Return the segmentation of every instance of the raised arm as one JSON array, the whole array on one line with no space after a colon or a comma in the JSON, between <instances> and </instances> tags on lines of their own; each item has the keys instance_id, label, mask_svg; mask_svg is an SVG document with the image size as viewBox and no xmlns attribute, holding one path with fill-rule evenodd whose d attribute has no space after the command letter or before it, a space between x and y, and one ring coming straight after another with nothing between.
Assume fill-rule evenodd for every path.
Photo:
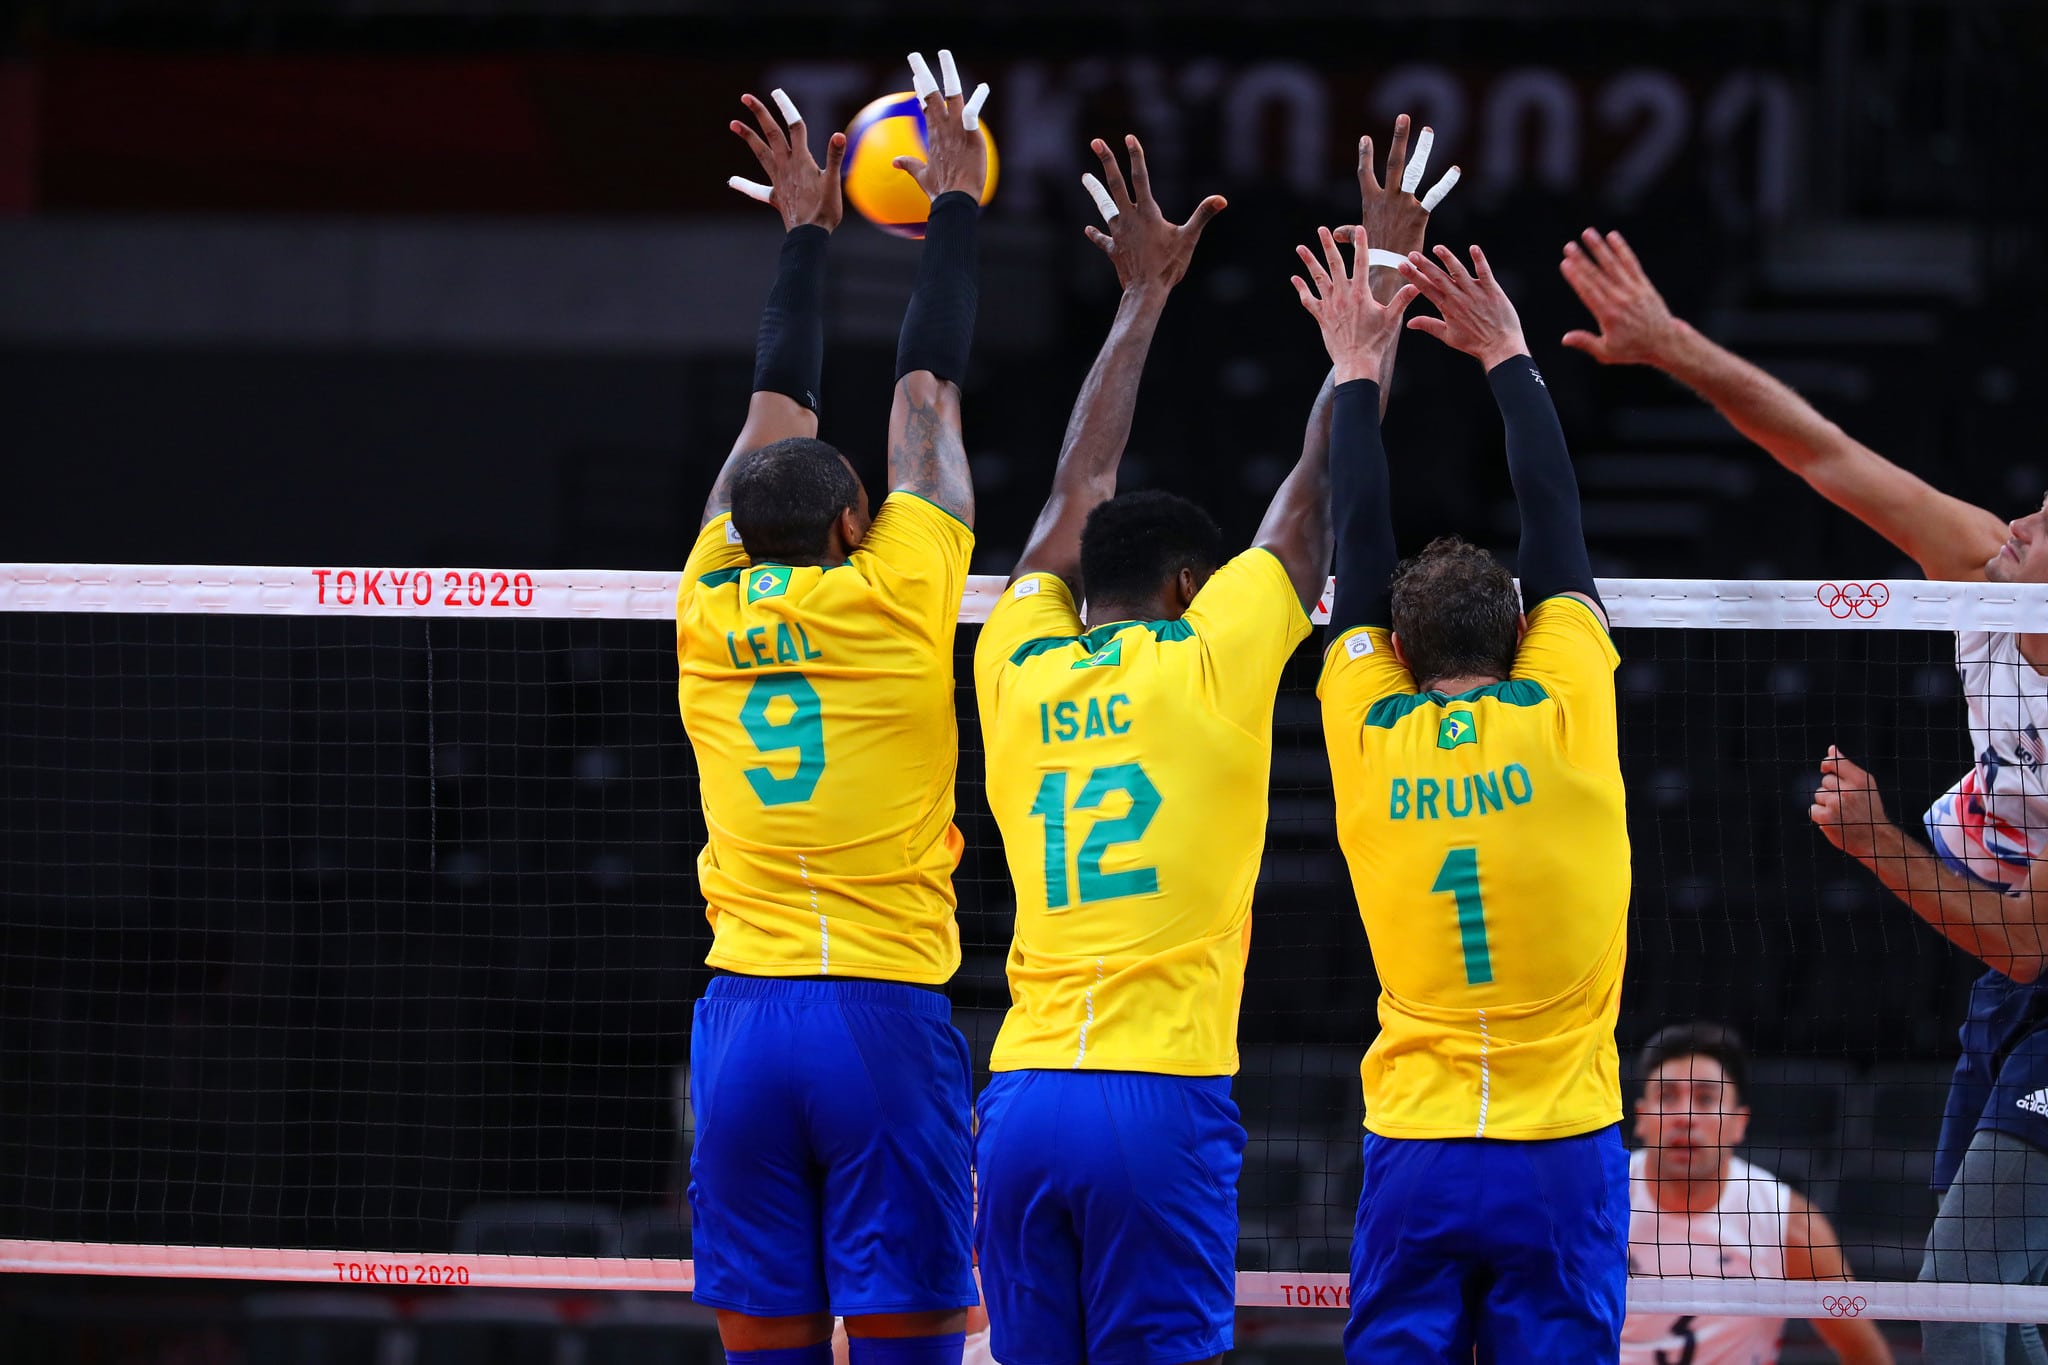
<instances>
[{"instance_id":1,"label":"raised arm","mask_svg":"<svg viewBox=\"0 0 2048 1365\"><path fill-rule=\"evenodd\" d=\"M1357 374L1338 391L1335 368L1311 418L1310 434L1332 442L1328 474L1333 538L1335 582L1329 632L1332 638L1361 625L1391 625L1391 577L1397 562L1386 456L1377 425L1388 405L1400 327L1390 328L1372 381ZM1372 138L1360 138L1358 172L1369 279L1374 299L1385 305L1405 285L1397 268L1408 252L1423 246L1429 214L1458 181L1461 171L1454 165L1421 199L1416 196L1434 134L1425 126L1411 160L1408 153L1409 117L1398 116L1389 142L1384 183L1376 174ZM1344 227L1333 235L1350 242L1352 229Z\"/></svg>"},{"instance_id":2,"label":"raised arm","mask_svg":"<svg viewBox=\"0 0 2048 1365\"><path fill-rule=\"evenodd\" d=\"M1605 622L1584 539L1580 498L1566 442L1547 389L1531 357L1515 309L1496 280L1480 247L1472 246L1470 271L1447 247L1438 246L1434 263L1417 251L1401 269L1439 309L1440 318L1416 317L1409 324L1478 359L1485 369L1505 424L1507 460L1521 518L1521 538L1517 559L1523 602L1530 607L1552 596L1569 595L1584 601Z\"/></svg>"},{"instance_id":3,"label":"raised arm","mask_svg":"<svg viewBox=\"0 0 2048 1365\"><path fill-rule=\"evenodd\" d=\"M924 103L928 160L899 156L893 164L914 178L932 201L919 269L900 335L888 442L890 487L918 495L973 526L974 497L962 436L958 386L966 371L978 300L978 199L986 180L987 154L977 115L988 88L979 86L972 99L964 98L950 53L940 52L948 87L941 92L920 55L911 57L916 92Z\"/></svg>"},{"instance_id":4,"label":"raised arm","mask_svg":"<svg viewBox=\"0 0 2048 1365\"><path fill-rule=\"evenodd\" d=\"M1331 622L1333 632L1374 621L1353 614L1364 610L1372 592L1385 593L1392 569L1393 535L1386 499L1386 462L1378 431L1382 374L1387 352L1398 340L1401 314L1417 291L1404 283L1382 304L1368 282L1369 233L1361 224L1347 234L1354 254L1348 269L1331 229L1321 229L1322 262L1307 246L1296 248L1309 276L1292 279L1299 299L1317 322L1333 367L1310 423L1301 458L1271 502L1255 543L1272 551L1286 567L1306 608L1312 608L1322 595L1331 562L1333 517L1337 531L1340 574ZM1320 423L1327 409L1329 427ZM1353 576L1360 588L1345 584ZM1333 513L1333 498L1343 502Z\"/></svg>"},{"instance_id":5,"label":"raised arm","mask_svg":"<svg viewBox=\"0 0 2048 1365\"><path fill-rule=\"evenodd\" d=\"M1989 967L2023 984L2041 978L2048 944L2048 891L2032 888L2032 872L2009 893L1986 887L1951 871L1931 848L1890 821L1871 775L1831 746L1809 814L1831 843L1869 868L1881 882L1945 938Z\"/></svg>"},{"instance_id":6,"label":"raised arm","mask_svg":"<svg viewBox=\"0 0 2048 1365\"><path fill-rule=\"evenodd\" d=\"M840 165L846 147L843 133L832 134L823 168L812 158L801 114L781 89L770 92L788 123L787 132L759 99L749 93L741 98L759 126L759 133L736 119L728 127L748 144L770 181L764 185L735 176L727 182L738 191L779 210L787 227L776 278L765 305L757 337L755 375L746 421L711 489L699 528L730 509L729 481L736 457L783 438L815 436L823 346L823 303L826 243L842 217Z\"/></svg>"},{"instance_id":7,"label":"raised arm","mask_svg":"<svg viewBox=\"0 0 2048 1365\"><path fill-rule=\"evenodd\" d=\"M1849 1280L1853 1278L1842 1251L1838 1237L1829 1220L1802 1195L1791 1192L1786 1215L1784 1273L1787 1280ZM1894 1365L1893 1355L1875 1323L1868 1319L1811 1319L1811 1325L1843 1365Z\"/></svg>"},{"instance_id":8,"label":"raised arm","mask_svg":"<svg viewBox=\"0 0 2048 1365\"><path fill-rule=\"evenodd\" d=\"M1128 187L1111 148L1099 139L1091 144L1104 169L1101 181L1088 174L1082 179L1102 212L1109 231L1086 227L1087 237L1111 259L1124 289L1112 328L1084 382L1069 420L1050 495L1013 572L1013 579L1032 572L1054 573L1078 588L1081 532L1092 509L1114 496L1118 469L1131 427L1139 381L1169 293L1184 276L1204 227L1227 203L1220 195L1204 198L1186 223L1176 226L1165 218L1152 194L1144 151L1136 136L1125 137L1132 170Z\"/></svg>"},{"instance_id":9,"label":"raised arm","mask_svg":"<svg viewBox=\"0 0 2048 1365\"><path fill-rule=\"evenodd\" d=\"M1573 330L1562 341L1606 364L1647 364L1689 386L1743 434L1832 503L1850 513L1918 563L1929 578L1976 580L2007 538L2007 524L1991 512L1943 493L1850 437L1784 383L1712 341L1670 311L1621 233L1586 230L1580 241L1566 244L1560 271L1593 316L1599 331Z\"/></svg>"}]
</instances>

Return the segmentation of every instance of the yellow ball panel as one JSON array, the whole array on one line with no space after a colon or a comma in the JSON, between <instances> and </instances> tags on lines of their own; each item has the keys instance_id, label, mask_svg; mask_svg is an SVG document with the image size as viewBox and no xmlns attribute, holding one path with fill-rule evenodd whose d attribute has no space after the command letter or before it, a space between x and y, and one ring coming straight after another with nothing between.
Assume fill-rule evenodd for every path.
<instances>
[{"instance_id":1,"label":"yellow ball panel","mask_svg":"<svg viewBox=\"0 0 2048 1365\"><path fill-rule=\"evenodd\" d=\"M847 131L849 145L843 169L844 194L855 209L888 232L921 238L930 203L913 178L891 164L897 156L926 156L922 122L913 94L904 91L873 101L856 115ZM981 130L988 157L988 171L979 200L985 204L992 198L999 172L996 148L984 122Z\"/></svg>"}]
</instances>

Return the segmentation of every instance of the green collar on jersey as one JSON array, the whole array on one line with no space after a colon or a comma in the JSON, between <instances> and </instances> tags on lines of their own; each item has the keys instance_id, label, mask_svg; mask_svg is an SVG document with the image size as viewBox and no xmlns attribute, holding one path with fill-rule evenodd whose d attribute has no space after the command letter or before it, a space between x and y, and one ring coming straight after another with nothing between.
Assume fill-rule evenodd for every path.
<instances>
[{"instance_id":1,"label":"green collar on jersey","mask_svg":"<svg viewBox=\"0 0 2048 1365\"><path fill-rule=\"evenodd\" d=\"M1173 641L1194 638L1194 628L1183 619L1147 621L1130 620L1105 624L1076 637L1053 637L1028 641L1015 650L1010 659L1011 664L1020 664L1027 659L1052 650L1078 645L1089 655L1097 653L1116 636L1129 629L1142 628L1151 632L1156 640Z\"/></svg>"},{"instance_id":2,"label":"green collar on jersey","mask_svg":"<svg viewBox=\"0 0 2048 1365\"><path fill-rule=\"evenodd\" d=\"M1530 707L1549 699L1549 695L1540 683L1531 679L1510 679L1470 689L1455 695L1432 691L1388 696L1373 704L1367 713L1365 724L1370 727L1391 729L1406 716L1425 705L1443 705L1456 702L1470 702L1492 697L1507 706Z\"/></svg>"}]
</instances>

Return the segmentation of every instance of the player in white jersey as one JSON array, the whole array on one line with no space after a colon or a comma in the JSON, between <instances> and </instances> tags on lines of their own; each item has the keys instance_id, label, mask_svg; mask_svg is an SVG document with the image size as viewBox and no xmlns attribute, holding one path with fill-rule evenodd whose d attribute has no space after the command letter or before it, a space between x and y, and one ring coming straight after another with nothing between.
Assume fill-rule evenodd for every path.
<instances>
[{"instance_id":1,"label":"player in white jersey","mask_svg":"<svg viewBox=\"0 0 2048 1365\"><path fill-rule=\"evenodd\" d=\"M1748 1279L1850 1279L1837 1236L1825 1215L1777 1177L1733 1154L1748 1130L1747 1058L1734 1031L1716 1023L1673 1024L1654 1035L1642 1053L1643 1091L1636 1107L1635 1132L1644 1145L1630 1160L1629 1268L1631 1276ZM1622 1331L1621 1365L1775 1365L1784 1320L1780 1318L1630 1313ZM1872 1321L1815 1319L1812 1326L1844 1365L1891 1365L1893 1355Z\"/></svg>"},{"instance_id":2,"label":"player in white jersey","mask_svg":"<svg viewBox=\"0 0 2048 1365\"><path fill-rule=\"evenodd\" d=\"M1920 1274L1921 1280L2037 1284L2048 1278L2048 875L2048 784L2042 772L2044 729L2048 729L2048 633L1963 632L1957 638L1957 658L1969 712L1974 765L1924 815L1925 842L1889 819L1871 775L1831 746L1810 813L1828 839L1862 863L1933 928L1989 968L1973 988L1932 1174L1943 1198ZM1620 234L1588 231L1566 247L1561 270L1600 328L1569 332L1562 341L1606 363L1648 364L1690 386L1778 462L1911 557L1930 579L2048 584L2048 502L2012 521L1939 491L1850 437L1787 386L1674 317ZM2037 1328L1930 1322L1922 1330L1929 1359L1975 1365L2048 1358ZM1855 588L1837 600L1845 610L1869 609L1869 589Z\"/></svg>"}]
</instances>

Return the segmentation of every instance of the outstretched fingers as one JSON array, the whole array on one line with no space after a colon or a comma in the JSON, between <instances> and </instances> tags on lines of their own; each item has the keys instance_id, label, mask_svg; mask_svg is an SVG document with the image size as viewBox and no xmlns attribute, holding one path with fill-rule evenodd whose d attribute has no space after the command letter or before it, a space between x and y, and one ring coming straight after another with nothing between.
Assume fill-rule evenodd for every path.
<instances>
[{"instance_id":1,"label":"outstretched fingers","mask_svg":"<svg viewBox=\"0 0 2048 1365\"><path fill-rule=\"evenodd\" d=\"M1324 227L1319 229L1319 237L1328 266L1331 278L1336 281L1348 281L1350 277L1340 249L1331 228ZM1364 229L1360 228L1354 236L1354 241L1362 241Z\"/></svg>"},{"instance_id":2,"label":"outstretched fingers","mask_svg":"<svg viewBox=\"0 0 2048 1365\"><path fill-rule=\"evenodd\" d=\"M1208 224L1219 213L1229 206L1227 199L1220 195L1211 195L1198 204L1188 220L1182 225L1181 230L1197 239Z\"/></svg>"},{"instance_id":3,"label":"outstretched fingers","mask_svg":"<svg viewBox=\"0 0 2048 1365\"><path fill-rule=\"evenodd\" d=\"M1407 159L1408 137L1410 122L1408 115L1402 114L1396 117L1393 135L1389 142L1387 162L1382 183L1388 186L1399 186L1403 180Z\"/></svg>"},{"instance_id":4,"label":"outstretched fingers","mask_svg":"<svg viewBox=\"0 0 2048 1365\"><path fill-rule=\"evenodd\" d=\"M730 130L744 141L765 173L772 178L775 171L775 160L768 146L756 132L741 121L734 120L729 123Z\"/></svg>"},{"instance_id":5,"label":"outstretched fingers","mask_svg":"<svg viewBox=\"0 0 2048 1365\"><path fill-rule=\"evenodd\" d=\"M847 146L847 140L844 132L835 132L828 141L827 155L824 172L829 179L835 181L839 178Z\"/></svg>"},{"instance_id":6,"label":"outstretched fingers","mask_svg":"<svg viewBox=\"0 0 2048 1365\"><path fill-rule=\"evenodd\" d=\"M1115 211L1124 211L1133 207L1133 200L1122 170L1112 150L1103 139L1095 139L1091 145L1103 167L1103 183L1107 189ZM1110 210L1105 210L1105 217L1115 216Z\"/></svg>"},{"instance_id":7,"label":"outstretched fingers","mask_svg":"<svg viewBox=\"0 0 2048 1365\"><path fill-rule=\"evenodd\" d=\"M1302 261L1319 296L1326 297L1331 293L1332 280L1323 263L1307 245L1299 245L1296 249L1297 255Z\"/></svg>"},{"instance_id":8,"label":"outstretched fingers","mask_svg":"<svg viewBox=\"0 0 2048 1365\"><path fill-rule=\"evenodd\" d=\"M1442 269L1419 252L1411 252L1399 268L1404 278L1418 287L1424 295L1435 301L1448 295L1452 287L1452 282Z\"/></svg>"},{"instance_id":9,"label":"outstretched fingers","mask_svg":"<svg viewBox=\"0 0 2048 1365\"><path fill-rule=\"evenodd\" d=\"M1152 201L1147 160L1141 144L1136 136L1126 134L1125 143L1131 164L1131 188L1134 201Z\"/></svg>"},{"instance_id":10,"label":"outstretched fingers","mask_svg":"<svg viewBox=\"0 0 2048 1365\"><path fill-rule=\"evenodd\" d=\"M1449 247L1439 244L1434 250L1434 254L1443 264L1445 272L1454 285L1464 285L1472 282L1472 277L1463 263Z\"/></svg>"},{"instance_id":11,"label":"outstretched fingers","mask_svg":"<svg viewBox=\"0 0 2048 1365\"><path fill-rule=\"evenodd\" d=\"M1369 135L1364 135L1359 139L1357 172L1361 191L1369 193L1379 191L1381 187L1376 175L1373 142Z\"/></svg>"},{"instance_id":12,"label":"outstretched fingers","mask_svg":"<svg viewBox=\"0 0 2048 1365\"><path fill-rule=\"evenodd\" d=\"M790 146L788 136L764 103L753 94L743 94L742 103L752 114L761 131L764 144L772 149L786 152Z\"/></svg>"}]
</instances>

